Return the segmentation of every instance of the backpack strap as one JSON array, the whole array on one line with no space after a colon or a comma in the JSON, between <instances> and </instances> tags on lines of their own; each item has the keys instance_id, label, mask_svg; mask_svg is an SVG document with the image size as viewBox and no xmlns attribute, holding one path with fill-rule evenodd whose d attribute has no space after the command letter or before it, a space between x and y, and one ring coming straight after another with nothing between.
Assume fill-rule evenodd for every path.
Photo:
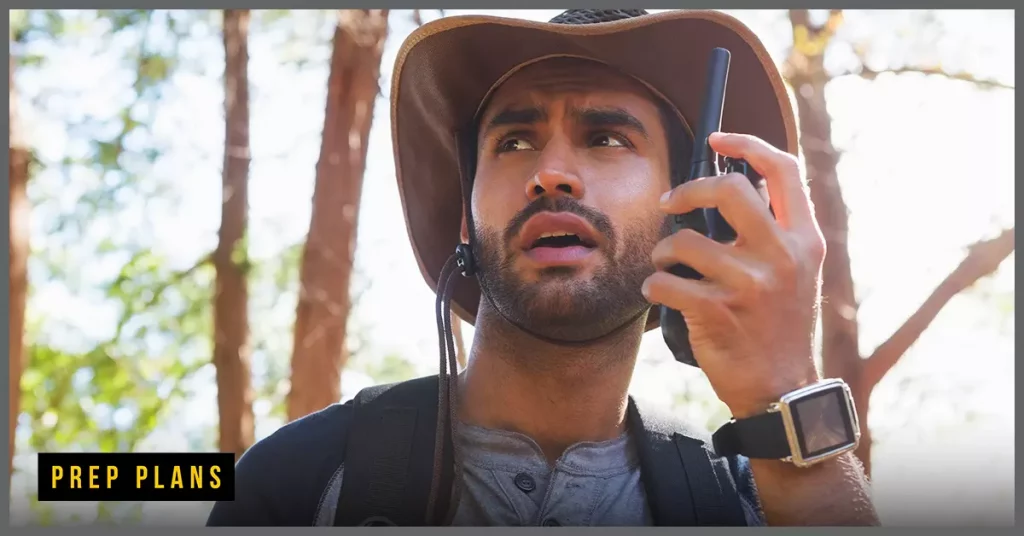
<instances>
[{"instance_id":1,"label":"backpack strap","mask_svg":"<svg viewBox=\"0 0 1024 536\"><path fill-rule=\"evenodd\" d=\"M370 387L359 392L353 400L353 413L346 446L344 475L335 518L335 526L391 525L404 526L422 526L427 524L427 503L433 476L433 457L437 419L438 379L436 375L395 384ZM448 436L437 509L444 512L448 507L453 474L450 440Z\"/></svg>"},{"instance_id":2,"label":"backpack strap","mask_svg":"<svg viewBox=\"0 0 1024 536\"><path fill-rule=\"evenodd\" d=\"M655 526L743 526L747 524L737 487L730 471L727 459L719 456L710 449L710 441L706 432L699 431L666 413L656 411L630 397L627 411L630 429L637 439L642 479Z\"/></svg>"}]
</instances>

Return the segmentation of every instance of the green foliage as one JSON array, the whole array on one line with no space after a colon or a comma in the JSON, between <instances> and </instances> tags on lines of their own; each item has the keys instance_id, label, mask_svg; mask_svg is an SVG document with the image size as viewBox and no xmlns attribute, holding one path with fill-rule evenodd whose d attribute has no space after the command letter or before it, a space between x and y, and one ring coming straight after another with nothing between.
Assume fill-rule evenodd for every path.
<instances>
[{"instance_id":1,"label":"green foliage","mask_svg":"<svg viewBox=\"0 0 1024 536\"><path fill-rule=\"evenodd\" d=\"M122 313L113 337L84 352L71 352L39 342L29 346L27 366L22 378L22 410L29 416L31 433L29 443L33 450L96 449L103 451L131 451L154 429L167 401L183 396L185 382L206 361L198 357L208 353L210 325L208 302L211 274L204 263L186 272L164 273L165 269L154 256L141 254L133 257L108 289L107 298L122 305Z\"/></svg>"},{"instance_id":2,"label":"green foliage","mask_svg":"<svg viewBox=\"0 0 1024 536\"><path fill-rule=\"evenodd\" d=\"M292 17L292 10L274 9L258 10L254 13L255 19L265 25L276 25L287 22Z\"/></svg>"},{"instance_id":3,"label":"green foliage","mask_svg":"<svg viewBox=\"0 0 1024 536\"><path fill-rule=\"evenodd\" d=\"M248 228L242 238L235 243L230 255L230 260L232 264L241 269L243 273L248 275L252 269L252 263L249 257L249 236Z\"/></svg>"},{"instance_id":4,"label":"green foliage","mask_svg":"<svg viewBox=\"0 0 1024 536\"><path fill-rule=\"evenodd\" d=\"M32 258L25 373L23 379L18 454L42 450L124 451L137 449L164 432L183 434L193 449L215 448L216 427L171 421L189 397L214 386L208 377L212 344L212 303L215 275L209 255L184 265L157 242L152 229L169 222L147 215L150 204L168 207L181 192L174 182L155 178L171 147L155 135L156 118L181 73L216 79L220 74L207 58L220 42L220 10L27 10L12 12L11 32L20 84L46 74L45 85L35 84L25 97L38 116L67 134L67 151L43 153L29 191L35 220ZM253 379L258 398L271 401L271 417L284 417L284 390L288 378L302 242L267 257L250 258L248 233L232 252L231 259L244 267L250 280L250 316L254 364ZM253 33L260 32L283 67L299 70L308 62L327 61L334 17L332 11L254 11ZM52 67L71 50L84 51L116 69L99 90L54 77ZM95 309L104 320L101 334L83 328L52 301L38 301L56 288ZM98 523L121 523L142 515L136 504L100 503L96 512ZM59 524L66 519L50 506L30 501L36 524ZM408 376L394 357L381 368L384 377ZM114 106L87 107L76 104L92 97ZM137 223L140 209L146 214L140 227Z\"/></svg>"},{"instance_id":5,"label":"green foliage","mask_svg":"<svg viewBox=\"0 0 1024 536\"><path fill-rule=\"evenodd\" d=\"M29 505L34 517L35 524L42 526L48 526L54 524L55 510L53 503L43 503L38 500L38 493L31 493L29 499Z\"/></svg>"},{"instance_id":6,"label":"green foliage","mask_svg":"<svg viewBox=\"0 0 1024 536\"><path fill-rule=\"evenodd\" d=\"M21 9L11 9L9 12L9 37L12 42L19 43L25 39L25 34L29 26L28 19L28 11Z\"/></svg>"},{"instance_id":7,"label":"green foliage","mask_svg":"<svg viewBox=\"0 0 1024 536\"><path fill-rule=\"evenodd\" d=\"M34 241L30 268L31 296L27 311L32 321L27 331L26 366L22 379L21 422L18 451L132 451L159 426L162 416L189 393L189 379L209 360L211 336L210 307L213 271L204 257L192 269L175 270L169 259L153 250L152 237L140 229L98 236L89 230L107 221L116 231L124 214L167 192L167 185L155 184L150 172L165 150L151 136L152 114L140 114L139 109L158 107L162 89L178 70L177 42L187 30L166 12L143 10L57 11L28 10L15 15L11 30L18 61L17 81L48 69L51 53L86 46L120 60L121 67L135 73L122 93L114 80L104 88L122 108L109 116L59 115L44 104L39 110L46 119L67 126L68 138L89 148L86 152L41 158L35 167L44 174L34 178L28 191L45 240ZM114 307L116 323L108 337L87 334L58 319L61 309L41 309L35 300L39 288L62 288L95 304L100 313ZM62 86L41 88L40 94L26 96L28 101L59 96L72 103L81 95ZM108 502L97 510L101 522L139 513ZM96 266L120 259L125 263L106 281L96 281ZM51 508L34 506L35 523L54 523L56 514ZM80 193L69 211L65 194L68 190ZM158 25L165 26L162 40L153 40Z\"/></svg>"},{"instance_id":8,"label":"green foliage","mask_svg":"<svg viewBox=\"0 0 1024 536\"><path fill-rule=\"evenodd\" d=\"M147 24L151 20L152 12L149 10L97 10L96 13L97 18L107 20L113 32L118 32L135 27L141 24Z\"/></svg>"},{"instance_id":9,"label":"green foliage","mask_svg":"<svg viewBox=\"0 0 1024 536\"><path fill-rule=\"evenodd\" d=\"M269 417L281 419L286 418L285 391L281 390L290 374L290 359L292 351L292 336L302 253L304 244L300 242L286 247L265 259L251 259L249 276L250 288L250 323L253 370L253 387L258 399L270 401Z\"/></svg>"},{"instance_id":10,"label":"green foliage","mask_svg":"<svg viewBox=\"0 0 1024 536\"><path fill-rule=\"evenodd\" d=\"M249 278L251 300L249 305L253 371L253 388L258 398L271 402L268 417L282 419L286 417L286 383L290 376L290 362L293 349L293 332L300 277L301 261L305 242L299 242L263 259L251 259ZM368 345L362 338L362 329L358 322L360 297L368 286L364 273L358 266L354 269L351 294L352 310L350 317L347 341L350 357L347 368L364 372L380 382L375 374L383 372L385 377L398 377L409 371L402 379L411 378L415 372L407 362L408 369L401 369L398 363L383 364L381 369L363 370L360 365L364 362L362 350ZM392 355L392 360L401 358Z\"/></svg>"},{"instance_id":11,"label":"green foliage","mask_svg":"<svg viewBox=\"0 0 1024 536\"><path fill-rule=\"evenodd\" d=\"M61 216L53 219L54 231L68 231L67 241L76 242L90 222L138 202L136 197L127 193L156 193L147 179L147 166L153 165L163 152L148 134L151 118L141 117L136 111L142 107L153 108L159 104L160 88L170 80L178 64L176 57L182 30L174 28L174 18L163 12L148 10L50 11L30 10L25 18L27 23L18 33L25 45L25 53L19 55L18 69L45 68L47 57L36 50L47 51L81 47L88 43L105 43L99 49L105 54L120 56L122 66L135 74L123 109L111 117L56 118L68 123L68 132L92 145L91 153L85 158L66 156L55 162L42 162L49 169L63 169L68 179L75 172L90 171L95 181L83 194L73 211L58 210ZM33 202L46 205L51 193L36 187ZM153 37L158 23L162 23L165 38L154 44ZM107 88L115 101L123 94L115 86ZM129 140L149 146L127 148ZM49 92L60 94L64 88L45 88ZM67 31L68 27L79 28L74 32Z\"/></svg>"},{"instance_id":12,"label":"green foliage","mask_svg":"<svg viewBox=\"0 0 1024 536\"><path fill-rule=\"evenodd\" d=\"M417 371L409 360L400 355L388 354L378 359L365 359L362 353L351 358L347 369L361 372L369 376L377 384L393 383L408 380L417 376Z\"/></svg>"}]
</instances>

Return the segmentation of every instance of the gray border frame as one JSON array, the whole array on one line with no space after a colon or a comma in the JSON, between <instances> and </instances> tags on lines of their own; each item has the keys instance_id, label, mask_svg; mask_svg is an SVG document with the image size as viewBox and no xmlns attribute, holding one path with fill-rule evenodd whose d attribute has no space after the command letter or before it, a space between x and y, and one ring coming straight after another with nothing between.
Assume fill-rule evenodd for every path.
<instances>
[{"instance_id":1,"label":"gray border frame","mask_svg":"<svg viewBox=\"0 0 1024 536\"><path fill-rule=\"evenodd\" d=\"M1014 10L1014 2L1007 0L996 0L984 2L958 2L951 0L941 0L929 2L904 0L897 2L882 0L863 0L854 2L847 1L845 8L902 9L953 9L957 8ZM646 8L765 9L765 5L757 0L718 0L714 2L651 0L642 4ZM47 1L48 8L79 9L126 7L140 8L148 5L154 8L167 8L168 3L157 0L137 0L133 2L102 0L90 2L79 2L72 0ZM240 8L267 9L278 7L283 3L260 0L241 2L234 0L178 0L172 3L179 9L216 9L236 7ZM286 3L290 9L331 9L380 6L375 2L365 2L318 0L292 0ZM593 0L589 2L562 1L559 8L582 7L625 7L633 1ZM223 528L222 531L238 535L290 533L290 528ZM137 531L140 527L83 526L74 529L87 536L108 532ZM435 9L438 4L406 0L381 2L394 9ZM638 530L653 531L669 534L672 529L658 528L629 528L596 528L609 534L631 534ZM12 534L55 534L61 528L29 527L12 527ZM473 2L466 0L448 0L443 7L452 9L481 8L490 2ZM196 527L171 528L150 526L143 530L163 534L186 534ZM517 8L552 9L550 2L534 0L516 0ZM801 529L770 528L761 530L792 530L839 533L856 529L825 528ZM510 534L515 532L544 530L539 528L489 528L484 530ZM787 7L820 8L821 3L789 0ZM7 9L41 8L36 1L20 1ZM426 528L417 530L440 533L455 530L478 530L458 528ZM9 506L0 513L1 524L10 526L10 511ZM10 505L10 486L4 484L2 495L4 502ZM405 529L363 529L349 530L396 533ZM892 533L903 530L918 532L922 529L881 528L876 530ZM0 322L9 323L9 309L5 308L0 314ZM9 272L9 249L7 259L0 263L0 271ZM9 215L3 221L4 233L9 236ZM0 290L5 301L9 301L9 286ZM591 529L567 527L559 531L582 531ZM496 7L508 9L510 2L498 2ZM729 533L741 533L743 529L719 529ZM5 481L9 481L9 471L0 471ZM10 370L3 369L0 373L6 380ZM3 16L9 28L9 10ZM1019 503L1015 503L1015 518L1019 513ZM2 338L9 338L9 331L4 330ZM3 412L3 422L7 423L7 412ZM1011 533L1012 528L995 529ZM8 201L3 201L2 206L8 208Z\"/></svg>"}]
</instances>

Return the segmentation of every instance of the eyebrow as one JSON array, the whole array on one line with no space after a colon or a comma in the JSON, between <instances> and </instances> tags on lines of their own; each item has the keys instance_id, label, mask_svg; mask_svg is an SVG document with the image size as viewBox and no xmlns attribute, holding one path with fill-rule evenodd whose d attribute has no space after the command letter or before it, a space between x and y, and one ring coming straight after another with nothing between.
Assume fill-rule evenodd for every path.
<instances>
[{"instance_id":1,"label":"eyebrow","mask_svg":"<svg viewBox=\"0 0 1024 536\"><path fill-rule=\"evenodd\" d=\"M646 139L650 138L642 122L633 115L621 108L607 107L609 108L573 108L569 113L574 120L590 128L624 127L633 130ZM529 108L511 108L503 110L495 115L487 124L484 130L486 132L499 127L511 125L530 125L546 121L548 116L545 110L539 107Z\"/></svg>"},{"instance_id":2,"label":"eyebrow","mask_svg":"<svg viewBox=\"0 0 1024 536\"><path fill-rule=\"evenodd\" d=\"M633 130L642 136L647 140L648 134L641 121L625 110L620 108L588 108L586 109L574 109L569 113L580 123L592 128L623 127Z\"/></svg>"},{"instance_id":3,"label":"eyebrow","mask_svg":"<svg viewBox=\"0 0 1024 536\"><path fill-rule=\"evenodd\" d=\"M495 115L488 123L484 131L486 132L499 127L511 125L526 125L535 124L546 120L547 116L546 111L538 107L529 108L505 109Z\"/></svg>"}]
</instances>

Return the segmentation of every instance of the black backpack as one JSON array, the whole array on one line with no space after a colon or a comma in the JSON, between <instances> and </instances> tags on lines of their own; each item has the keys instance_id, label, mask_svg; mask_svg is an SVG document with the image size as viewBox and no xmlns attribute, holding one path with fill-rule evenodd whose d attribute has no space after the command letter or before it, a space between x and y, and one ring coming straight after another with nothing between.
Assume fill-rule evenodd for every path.
<instances>
[{"instance_id":1,"label":"black backpack","mask_svg":"<svg viewBox=\"0 0 1024 536\"><path fill-rule=\"evenodd\" d=\"M345 471L335 516L335 526L395 525L400 526L421 526L426 525L428 500L433 474L433 457L437 417L438 385L437 375L399 383L372 387L361 391L343 407L350 408L349 424L346 428ZM636 438L641 467L641 477L655 526L743 526L747 523L730 465L737 460L715 455L705 433L700 433L672 417L651 411L630 397L627 418L629 428ZM448 507L454 465L450 454L445 454L437 511L445 511Z\"/></svg>"}]
</instances>

